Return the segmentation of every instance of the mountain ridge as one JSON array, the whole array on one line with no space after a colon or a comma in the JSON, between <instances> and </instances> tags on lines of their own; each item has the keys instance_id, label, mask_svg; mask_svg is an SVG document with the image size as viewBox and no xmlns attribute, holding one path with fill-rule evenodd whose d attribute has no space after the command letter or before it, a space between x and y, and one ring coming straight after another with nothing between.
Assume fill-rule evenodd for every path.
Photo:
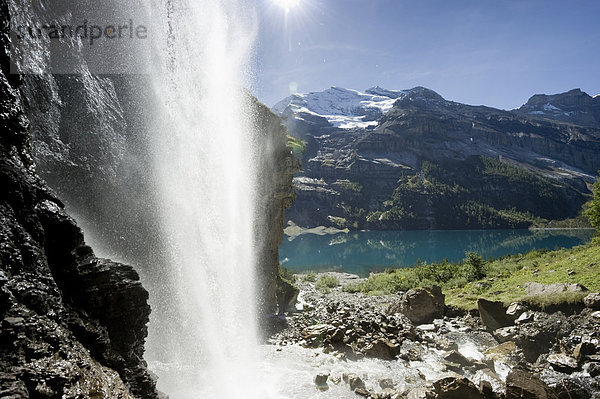
<instances>
[{"instance_id":1,"label":"mountain ridge","mask_svg":"<svg viewBox=\"0 0 600 399\"><path fill-rule=\"evenodd\" d=\"M575 216L589 195L589 186L600 167L600 128L580 124L580 114L562 115L560 119L553 119L555 112L529 114L550 101L564 107L595 103L590 96L580 91L573 91L547 98L533 96L527 109L507 111L485 106L473 106L445 100L434 91L421 87L403 91L391 91L376 87L363 92L340 89L353 104L363 104L354 108L341 103L329 108L309 109L318 99L319 93L310 93L309 101L301 95L289 97L275 109L292 135L307 142L303 160L303 173L294 180L299 197L287 217L302 226L331 225L338 227L377 229L526 227L541 219L562 219ZM372 119L364 112L374 101L393 106ZM342 110L357 123L351 126L333 125L337 110ZM446 214L449 203L457 216L450 220Z\"/></svg>"}]
</instances>

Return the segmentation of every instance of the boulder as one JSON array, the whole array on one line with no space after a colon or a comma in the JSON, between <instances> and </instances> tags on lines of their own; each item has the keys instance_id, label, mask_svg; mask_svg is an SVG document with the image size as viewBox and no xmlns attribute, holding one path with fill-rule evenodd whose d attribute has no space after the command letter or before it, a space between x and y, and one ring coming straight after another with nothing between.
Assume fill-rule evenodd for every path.
<instances>
[{"instance_id":1,"label":"boulder","mask_svg":"<svg viewBox=\"0 0 600 399\"><path fill-rule=\"evenodd\" d=\"M588 367L588 372L591 377L594 378L598 376L600 376L600 363L590 363Z\"/></svg>"},{"instance_id":2,"label":"boulder","mask_svg":"<svg viewBox=\"0 0 600 399\"><path fill-rule=\"evenodd\" d=\"M396 386L395 385L393 381L391 378L383 378L378 381L379 386L383 389L392 389Z\"/></svg>"},{"instance_id":3,"label":"boulder","mask_svg":"<svg viewBox=\"0 0 600 399\"><path fill-rule=\"evenodd\" d=\"M483 399L484 397L477 387L468 379L458 375L456 376L451 376L435 381L433 385L435 393L437 394L436 399Z\"/></svg>"},{"instance_id":4,"label":"boulder","mask_svg":"<svg viewBox=\"0 0 600 399\"><path fill-rule=\"evenodd\" d=\"M588 355L592 355L596 354L598 349L593 343L589 342L582 342L575 346L573 353L573 357L580 363L585 360Z\"/></svg>"},{"instance_id":5,"label":"boulder","mask_svg":"<svg viewBox=\"0 0 600 399\"><path fill-rule=\"evenodd\" d=\"M592 293L587 295L584 299L584 303L586 307L594 309L600 309L600 293Z\"/></svg>"},{"instance_id":6,"label":"boulder","mask_svg":"<svg viewBox=\"0 0 600 399\"><path fill-rule=\"evenodd\" d=\"M507 356L511 354L516 351L516 343L512 341L508 341L501 344L491 348L487 349L484 354L488 359L497 360L505 360Z\"/></svg>"},{"instance_id":7,"label":"boulder","mask_svg":"<svg viewBox=\"0 0 600 399\"><path fill-rule=\"evenodd\" d=\"M314 382L318 389L324 390L328 389L327 381L329 377L329 373L318 373L314 378Z\"/></svg>"},{"instance_id":8,"label":"boulder","mask_svg":"<svg viewBox=\"0 0 600 399\"><path fill-rule=\"evenodd\" d=\"M490 369L486 368L487 369L478 370L472 378L472 380L479 388L486 398L491 397L497 396L504 393L506 389L506 385L499 376Z\"/></svg>"},{"instance_id":9,"label":"boulder","mask_svg":"<svg viewBox=\"0 0 600 399\"><path fill-rule=\"evenodd\" d=\"M597 393L597 388L593 387L588 379L570 376L566 378L561 378L559 382L553 386L554 394L560 399L591 399L593 394Z\"/></svg>"},{"instance_id":10,"label":"boulder","mask_svg":"<svg viewBox=\"0 0 600 399\"><path fill-rule=\"evenodd\" d=\"M366 346L363 352L366 357L372 358L376 358L384 360L392 360L396 358L400 352L400 346L386 339L380 339Z\"/></svg>"},{"instance_id":11,"label":"boulder","mask_svg":"<svg viewBox=\"0 0 600 399\"><path fill-rule=\"evenodd\" d=\"M276 298L278 310L278 314L283 314L286 312L295 310L295 306L299 293L299 289L289 282L278 276L276 280Z\"/></svg>"},{"instance_id":12,"label":"boulder","mask_svg":"<svg viewBox=\"0 0 600 399\"><path fill-rule=\"evenodd\" d=\"M587 288L580 284L562 283L547 284L543 284L535 282L531 282L524 285L527 295L532 296L554 295L566 292L584 292L588 291Z\"/></svg>"},{"instance_id":13,"label":"boulder","mask_svg":"<svg viewBox=\"0 0 600 399\"><path fill-rule=\"evenodd\" d=\"M344 374L343 376L343 380L347 383L349 384L351 390L354 391L357 389L365 389L365 385L362 379L357 375L353 373L348 373L350 374Z\"/></svg>"},{"instance_id":14,"label":"boulder","mask_svg":"<svg viewBox=\"0 0 600 399\"><path fill-rule=\"evenodd\" d=\"M407 395L407 399L428 399L435 395L430 389L423 387L416 387L409 391Z\"/></svg>"},{"instance_id":15,"label":"boulder","mask_svg":"<svg viewBox=\"0 0 600 399\"><path fill-rule=\"evenodd\" d=\"M494 337L500 342L502 343L514 340L518 333L519 332L517 327L513 326L509 326L507 327L499 328L493 332Z\"/></svg>"},{"instance_id":16,"label":"boulder","mask_svg":"<svg viewBox=\"0 0 600 399\"><path fill-rule=\"evenodd\" d=\"M389 314L400 313L405 315L412 323L417 324L431 323L434 319L442 317L445 309L445 297L438 285L426 288L412 289L405 293L397 303L391 305L388 310Z\"/></svg>"},{"instance_id":17,"label":"boulder","mask_svg":"<svg viewBox=\"0 0 600 399\"><path fill-rule=\"evenodd\" d=\"M490 301L480 298L477 303L480 316L482 323L491 331L497 330L497 329L511 325L512 321L506 313L506 309L502 302L498 302Z\"/></svg>"},{"instance_id":18,"label":"boulder","mask_svg":"<svg viewBox=\"0 0 600 399\"><path fill-rule=\"evenodd\" d=\"M308 340L313 339L323 339L327 334L331 334L335 332L336 328L334 326L326 324L315 324L317 325L310 326L303 329L301 334L303 338Z\"/></svg>"},{"instance_id":19,"label":"boulder","mask_svg":"<svg viewBox=\"0 0 600 399\"><path fill-rule=\"evenodd\" d=\"M577 370L578 366L577 361L573 358L567 355L561 353L559 354L552 354L548 356L547 361L554 370L560 372L569 374Z\"/></svg>"},{"instance_id":20,"label":"boulder","mask_svg":"<svg viewBox=\"0 0 600 399\"><path fill-rule=\"evenodd\" d=\"M473 365L473 360L468 359L459 352L457 351L450 351L450 352L444 355L443 359L448 362L457 364L463 367Z\"/></svg>"},{"instance_id":21,"label":"boulder","mask_svg":"<svg viewBox=\"0 0 600 399\"><path fill-rule=\"evenodd\" d=\"M516 302L512 302L509 306L506 311L507 316L508 316L513 320L515 320L525 312L529 309L520 303Z\"/></svg>"},{"instance_id":22,"label":"boulder","mask_svg":"<svg viewBox=\"0 0 600 399\"><path fill-rule=\"evenodd\" d=\"M557 399L550 388L545 383L528 371L520 368L514 368L508 375L506 381L506 390L505 399Z\"/></svg>"}]
</instances>

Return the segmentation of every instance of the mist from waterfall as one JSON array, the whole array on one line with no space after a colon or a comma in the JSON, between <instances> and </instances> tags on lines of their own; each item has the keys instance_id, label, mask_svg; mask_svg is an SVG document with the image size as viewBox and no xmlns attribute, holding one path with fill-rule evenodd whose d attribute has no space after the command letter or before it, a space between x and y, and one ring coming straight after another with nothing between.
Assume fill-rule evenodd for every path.
<instances>
[{"instance_id":1,"label":"mist from waterfall","mask_svg":"<svg viewBox=\"0 0 600 399\"><path fill-rule=\"evenodd\" d=\"M249 115L244 103L242 88L248 84L248 69L255 33L254 11L237 1L167 1L153 11L154 56L151 76L158 107L153 124L154 179L159 197L163 239L166 243L166 259L169 264L164 271L164 289L159 291L168 298L155 297L154 302L168 302L170 308L153 318L147 356L159 377L159 388L174 398L224 398L251 397L252 375L257 356L255 257L253 249L253 227L255 222L253 192L255 173L253 169Z\"/></svg>"}]
</instances>

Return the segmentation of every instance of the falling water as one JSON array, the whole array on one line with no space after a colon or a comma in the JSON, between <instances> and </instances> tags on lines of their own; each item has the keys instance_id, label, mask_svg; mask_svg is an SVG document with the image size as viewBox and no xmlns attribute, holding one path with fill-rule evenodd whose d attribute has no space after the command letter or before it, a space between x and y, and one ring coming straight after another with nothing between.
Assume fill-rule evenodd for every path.
<instances>
[{"instance_id":1,"label":"falling water","mask_svg":"<svg viewBox=\"0 0 600 399\"><path fill-rule=\"evenodd\" d=\"M154 52L152 79L159 104L156 114L153 151L156 187L161 205L160 214L169 263L164 279L170 298L155 298L173 304L168 316L161 315L149 339L149 358L159 377L159 388L174 398L225 398L252 397L253 365L257 358L254 261L253 244L253 171L250 126L241 88L247 85L248 62L253 43L254 25L250 11L237 1L221 0L165 1L154 13Z\"/></svg>"}]
</instances>

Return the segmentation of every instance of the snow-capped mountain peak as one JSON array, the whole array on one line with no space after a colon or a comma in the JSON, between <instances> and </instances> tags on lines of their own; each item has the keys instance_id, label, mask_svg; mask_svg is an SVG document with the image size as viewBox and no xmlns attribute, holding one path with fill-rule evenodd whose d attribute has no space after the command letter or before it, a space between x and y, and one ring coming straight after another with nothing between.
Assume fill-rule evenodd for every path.
<instances>
[{"instance_id":1,"label":"snow-capped mountain peak","mask_svg":"<svg viewBox=\"0 0 600 399\"><path fill-rule=\"evenodd\" d=\"M277 103L272 109L280 115L286 116L293 115L298 119L315 118L323 118L334 127L343 129L364 128L377 125L377 120L393 107L394 103L399 99L409 98L415 96L431 98L433 94L443 100L437 93L422 87L418 87L408 90L389 90L376 86L362 92L333 86L321 92L312 92L305 94L294 94Z\"/></svg>"}]
</instances>

